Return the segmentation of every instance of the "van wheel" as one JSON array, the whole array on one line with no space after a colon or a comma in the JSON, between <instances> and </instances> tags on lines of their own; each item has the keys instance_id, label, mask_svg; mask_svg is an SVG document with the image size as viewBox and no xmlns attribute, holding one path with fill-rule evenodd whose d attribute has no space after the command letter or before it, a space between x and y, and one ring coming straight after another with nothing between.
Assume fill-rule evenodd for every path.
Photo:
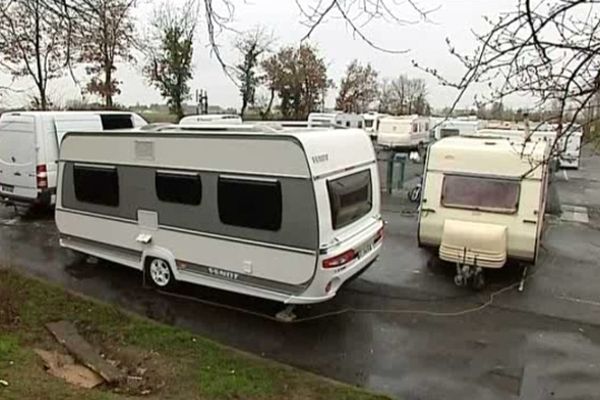
<instances>
[{"instance_id":1,"label":"van wheel","mask_svg":"<svg viewBox=\"0 0 600 400\"><path fill-rule=\"evenodd\" d=\"M168 262L162 259L155 258L150 260L147 264L145 273L146 277L146 281L150 283L154 288L163 289L173 286L175 280L170 266Z\"/></svg>"}]
</instances>

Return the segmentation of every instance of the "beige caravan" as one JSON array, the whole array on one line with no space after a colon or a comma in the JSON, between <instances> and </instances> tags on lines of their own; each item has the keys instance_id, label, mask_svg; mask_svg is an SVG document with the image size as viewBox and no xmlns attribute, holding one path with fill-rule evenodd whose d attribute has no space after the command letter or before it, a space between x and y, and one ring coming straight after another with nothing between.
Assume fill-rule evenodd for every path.
<instances>
[{"instance_id":1,"label":"beige caravan","mask_svg":"<svg viewBox=\"0 0 600 400\"><path fill-rule=\"evenodd\" d=\"M498 138L450 137L438 141L430 147L426 166L418 232L419 246L435 249L442 260L455 264L457 269L455 284L462 286L469 283L478 289L484 285L483 272L484 268L502 268L510 258L535 264L542 232L547 191L549 146L544 142L530 142L524 145L522 141Z\"/></svg>"}]
</instances>

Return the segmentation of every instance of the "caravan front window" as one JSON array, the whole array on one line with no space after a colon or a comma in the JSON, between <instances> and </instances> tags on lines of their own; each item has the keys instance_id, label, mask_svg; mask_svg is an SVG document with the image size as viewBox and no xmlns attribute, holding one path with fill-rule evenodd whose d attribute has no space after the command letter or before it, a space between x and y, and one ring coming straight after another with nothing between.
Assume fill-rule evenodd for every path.
<instances>
[{"instance_id":1,"label":"caravan front window","mask_svg":"<svg viewBox=\"0 0 600 400\"><path fill-rule=\"evenodd\" d=\"M441 202L443 206L453 208L473 209L477 210L501 213L515 213L518 209L518 205L520 194L520 181L511 179L445 174L443 182Z\"/></svg>"},{"instance_id":2,"label":"caravan front window","mask_svg":"<svg viewBox=\"0 0 600 400\"><path fill-rule=\"evenodd\" d=\"M218 184L218 204L219 216L222 223L229 225L265 230L277 231L281 228L282 216L282 194L280 182L275 180L267 180L219 177Z\"/></svg>"},{"instance_id":3,"label":"caravan front window","mask_svg":"<svg viewBox=\"0 0 600 400\"><path fill-rule=\"evenodd\" d=\"M338 229L348 225L358 220L368 213L372 208L372 193L371 174L369 169L361 172L349 175L327 182L332 218L332 224L334 229Z\"/></svg>"}]
</instances>

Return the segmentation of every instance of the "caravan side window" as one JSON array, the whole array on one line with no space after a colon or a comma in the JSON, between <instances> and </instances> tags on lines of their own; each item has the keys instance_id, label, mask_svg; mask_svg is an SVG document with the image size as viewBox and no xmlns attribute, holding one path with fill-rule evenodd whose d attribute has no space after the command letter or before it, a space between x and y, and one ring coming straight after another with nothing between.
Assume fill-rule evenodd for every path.
<instances>
[{"instance_id":1,"label":"caravan side window","mask_svg":"<svg viewBox=\"0 0 600 400\"><path fill-rule=\"evenodd\" d=\"M78 201L95 204L116 207L119 205L119 188L118 173L116 167L103 167L75 165L73 167L75 197Z\"/></svg>"},{"instance_id":2,"label":"caravan side window","mask_svg":"<svg viewBox=\"0 0 600 400\"><path fill-rule=\"evenodd\" d=\"M157 197L164 202L176 203L190 205L200 205L202 196L202 192L201 177L195 173L179 173L167 171L157 171L155 177L155 184Z\"/></svg>"},{"instance_id":3,"label":"caravan side window","mask_svg":"<svg viewBox=\"0 0 600 400\"><path fill-rule=\"evenodd\" d=\"M227 177L219 177L218 184L218 201L219 217L223 224L263 230L278 231L281 227L282 217L282 194L280 181L272 180L261 180Z\"/></svg>"}]
</instances>

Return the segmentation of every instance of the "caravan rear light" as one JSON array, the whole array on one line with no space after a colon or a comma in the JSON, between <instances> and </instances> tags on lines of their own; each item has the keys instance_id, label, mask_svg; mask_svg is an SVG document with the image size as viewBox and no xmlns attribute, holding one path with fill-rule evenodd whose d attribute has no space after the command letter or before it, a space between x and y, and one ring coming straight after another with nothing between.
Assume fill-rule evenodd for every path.
<instances>
[{"instance_id":1,"label":"caravan rear light","mask_svg":"<svg viewBox=\"0 0 600 400\"><path fill-rule=\"evenodd\" d=\"M38 165L36 168L36 179L37 187L40 189L47 189L48 187L48 178L46 165Z\"/></svg>"},{"instance_id":2,"label":"caravan rear light","mask_svg":"<svg viewBox=\"0 0 600 400\"><path fill-rule=\"evenodd\" d=\"M323 268L327 269L340 267L348 263L353 260L356 256L356 252L353 250L348 250L340 255L327 259L323 261Z\"/></svg>"}]
</instances>

